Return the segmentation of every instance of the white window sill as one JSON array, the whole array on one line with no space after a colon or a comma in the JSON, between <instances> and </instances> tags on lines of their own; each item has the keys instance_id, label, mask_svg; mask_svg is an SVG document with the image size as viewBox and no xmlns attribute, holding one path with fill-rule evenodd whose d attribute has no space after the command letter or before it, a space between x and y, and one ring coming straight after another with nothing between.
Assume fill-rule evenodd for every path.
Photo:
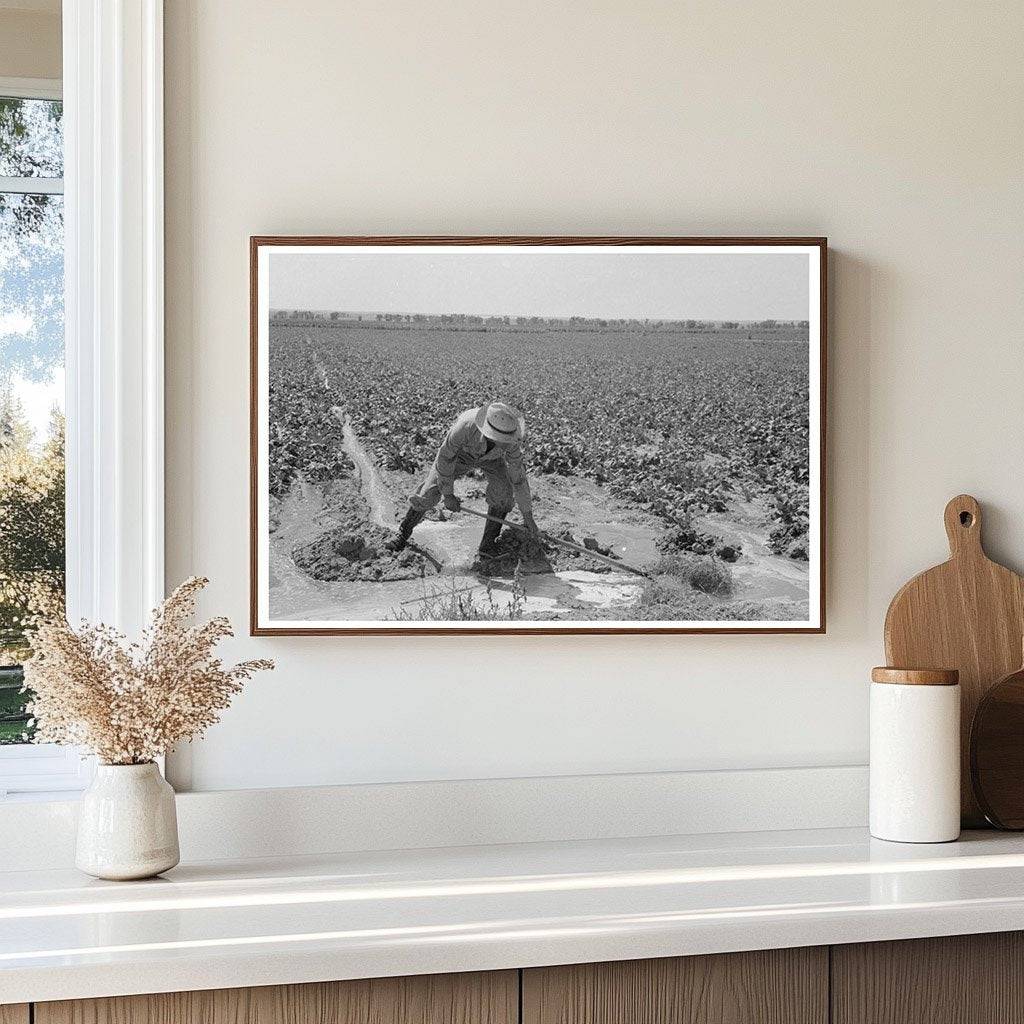
<instances>
[{"instance_id":1,"label":"white window sill","mask_svg":"<svg viewBox=\"0 0 1024 1024\"><path fill-rule=\"evenodd\" d=\"M88 786L94 771L94 758L82 755L77 749L48 744L0 745L0 801L38 801L58 799L68 799Z\"/></svg>"}]
</instances>

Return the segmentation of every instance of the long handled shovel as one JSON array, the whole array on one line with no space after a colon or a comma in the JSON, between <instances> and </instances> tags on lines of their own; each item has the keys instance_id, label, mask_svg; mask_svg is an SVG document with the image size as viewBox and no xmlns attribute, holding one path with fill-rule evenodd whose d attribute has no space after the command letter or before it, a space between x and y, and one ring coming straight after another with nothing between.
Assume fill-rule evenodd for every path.
<instances>
[{"instance_id":1,"label":"long handled shovel","mask_svg":"<svg viewBox=\"0 0 1024 1024\"><path fill-rule=\"evenodd\" d=\"M540 532L537 537L544 542L577 552L621 570L629 572L650 579L649 573L641 569L601 554L583 546ZM501 523L529 537L531 533L523 526L495 516L470 508L463 504L461 510L476 517L494 522Z\"/></svg>"}]
</instances>

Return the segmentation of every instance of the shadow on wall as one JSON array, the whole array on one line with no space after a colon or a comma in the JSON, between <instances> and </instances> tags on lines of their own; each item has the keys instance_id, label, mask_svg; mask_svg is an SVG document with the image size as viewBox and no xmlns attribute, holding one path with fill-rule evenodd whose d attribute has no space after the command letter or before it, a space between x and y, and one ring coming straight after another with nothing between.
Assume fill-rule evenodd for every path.
<instances>
[{"instance_id":1,"label":"shadow on wall","mask_svg":"<svg viewBox=\"0 0 1024 1024\"><path fill-rule=\"evenodd\" d=\"M830 636L838 631L853 638L872 633L880 634L881 624L869 622L869 526L872 501L869 482L869 460L871 429L871 368L875 341L872 308L880 302L889 306L889 284L879 269L840 250L829 249L828 294L829 325L826 490L827 496L826 581Z\"/></svg>"}]
</instances>

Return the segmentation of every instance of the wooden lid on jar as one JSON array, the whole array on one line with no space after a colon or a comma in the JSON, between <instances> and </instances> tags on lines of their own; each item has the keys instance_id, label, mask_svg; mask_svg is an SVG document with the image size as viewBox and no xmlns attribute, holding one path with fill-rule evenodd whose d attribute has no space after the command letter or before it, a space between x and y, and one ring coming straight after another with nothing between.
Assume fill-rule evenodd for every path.
<instances>
[{"instance_id":1,"label":"wooden lid on jar","mask_svg":"<svg viewBox=\"0 0 1024 1024\"><path fill-rule=\"evenodd\" d=\"M876 667L872 669L871 678L874 683L942 686L957 685L959 681L959 674L957 669L937 669L933 668L909 669L886 667Z\"/></svg>"}]
</instances>

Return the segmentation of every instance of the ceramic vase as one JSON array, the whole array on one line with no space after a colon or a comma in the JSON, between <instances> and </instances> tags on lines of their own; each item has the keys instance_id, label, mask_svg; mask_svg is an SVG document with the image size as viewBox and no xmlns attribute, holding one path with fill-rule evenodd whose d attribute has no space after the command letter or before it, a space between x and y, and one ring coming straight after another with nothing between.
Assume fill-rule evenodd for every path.
<instances>
[{"instance_id":1,"label":"ceramic vase","mask_svg":"<svg viewBox=\"0 0 1024 1024\"><path fill-rule=\"evenodd\" d=\"M137 765L98 765L92 783L82 796L78 829L76 865L82 871L98 878L114 880L128 880L152 877L175 866L180 861L174 791L162 776L156 764L151 762Z\"/></svg>"}]
</instances>

